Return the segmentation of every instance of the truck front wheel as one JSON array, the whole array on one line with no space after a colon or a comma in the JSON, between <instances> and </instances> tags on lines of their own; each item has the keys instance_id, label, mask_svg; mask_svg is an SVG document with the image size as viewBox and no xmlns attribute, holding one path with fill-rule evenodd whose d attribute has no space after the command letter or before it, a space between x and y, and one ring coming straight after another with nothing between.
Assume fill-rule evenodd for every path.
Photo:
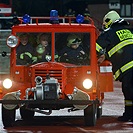
<instances>
[{"instance_id":1,"label":"truck front wheel","mask_svg":"<svg viewBox=\"0 0 133 133\"><path fill-rule=\"evenodd\" d=\"M20 108L20 114L22 119L25 120L29 120L33 119L35 112L27 109L26 108L25 106L24 106Z\"/></svg>"},{"instance_id":2,"label":"truck front wheel","mask_svg":"<svg viewBox=\"0 0 133 133\"><path fill-rule=\"evenodd\" d=\"M2 104L2 121L5 128L8 127L12 127L14 125L15 121L16 110L15 109L9 110L4 108Z\"/></svg>"},{"instance_id":3,"label":"truck front wheel","mask_svg":"<svg viewBox=\"0 0 133 133\"><path fill-rule=\"evenodd\" d=\"M96 104L93 104L89 106L85 109L84 110L84 117L85 125L88 126L95 126L96 125L97 115L97 109Z\"/></svg>"}]
</instances>

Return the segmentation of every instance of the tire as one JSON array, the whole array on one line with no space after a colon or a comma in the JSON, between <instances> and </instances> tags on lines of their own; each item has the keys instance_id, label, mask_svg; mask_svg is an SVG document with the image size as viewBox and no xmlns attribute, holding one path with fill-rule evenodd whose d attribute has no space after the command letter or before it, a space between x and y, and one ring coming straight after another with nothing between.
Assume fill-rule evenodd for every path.
<instances>
[{"instance_id":1,"label":"tire","mask_svg":"<svg viewBox=\"0 0 133 133\"><path fill-rule=\"evenodd\" d=\"M29 120L33 119L35 112L27 109L26 108L25 106L24 106L20 108L20 114L22 119L25 120Z\"/></svg>"},{"instance_id":2,"label":"tire","mask_svg":"<svg viewBox=\"0 0 133 133\"><path fill-rule=\"evenodd\" d=\"M97 115L97 109L96 104L93 104L89 106L85 109L84 110L84 117L85 125L88 126L95 126L96 125Z\"/></svg>"},{"instance_id":3,"label":"tire","mask_svg":"<svg viewBox=\"0 0 133 133\"><path fill-rule=\"evenodd\" d=\"M2 107L2 121L5 128L8 127L13 127L15 122L16 109L15 111L15 109L11 110L8 110L3 107L3 104Z\"/></svg>"},{"instance_id":4,"label":"tire","mask_svg":"<svg viewBox=\"0 0 133 133\"><path fill-rule=\"evenodd\" d=\"M102 114L102 106L98 106L97 109L97 118L101 118Z\"/></svg>"}]
</instances>

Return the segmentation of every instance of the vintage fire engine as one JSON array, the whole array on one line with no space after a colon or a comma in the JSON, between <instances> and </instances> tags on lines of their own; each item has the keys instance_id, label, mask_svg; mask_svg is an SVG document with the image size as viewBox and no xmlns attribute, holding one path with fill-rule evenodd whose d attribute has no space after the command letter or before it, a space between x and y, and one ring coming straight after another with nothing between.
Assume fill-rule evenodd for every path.
<instances>
[{"instance_id":1,"label":"vintage fire engine","mask_svg":"<svg viewBox=\"0 0 133 133\"><path fill-rule=\"evenodd\" d=\"M3 124L6 128L14 125L15 119L15 114L17 109L21 110L20 111L21 119L26 120L33 119L35 112L41 113L49 116L52 112L52 110L58 110L62 109L67 108L69 112L73 111L82 110L84 111L84 117L85 125L89 126L93 126L96 124L96 120L102 115L102 104L104 97L104 92L108 92L113 91L113 77L111 69L111 62L106 61L99 66L97 62L96 46L97 30L91 18L88 24L82 23L84 19L83 15L79 15L75 18L75 23L71 23L71 18L58 17L56 10L52 10L49 17L32 18L32 23L30 16L26 14L22 19L22 23L12 26L12 33L7 39L7 45L11 48L10 63L10 77L6 79L1 82L0 90L0 94L2 106L2 118ZM25 64L19 64L17 61L17 48L20 43L19 39L21 34L28 33L29 37L30 45L31 43L36 51L38 45L37 40L39 35L43 33L49 35L50 54L46 56L44 61L38 61L28 62ZM60 60L60 54L56 55L56 53L60 53L67 44L67 40L68 36L74 34L80 39L82 48L86 51L86 58L82 55L75 60L70 59L64 60ZM66 19L68 23L64 23Z\"/></svg>"}]
</instances>

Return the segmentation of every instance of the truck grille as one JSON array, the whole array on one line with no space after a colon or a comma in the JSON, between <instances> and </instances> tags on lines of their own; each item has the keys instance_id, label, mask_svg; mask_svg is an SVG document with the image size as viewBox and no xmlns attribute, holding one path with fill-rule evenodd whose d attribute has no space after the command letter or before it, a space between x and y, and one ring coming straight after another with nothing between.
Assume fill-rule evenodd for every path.
<instances>
[{"instance_id":1,"label":"truck grille","mask_svg":"<svg viewBox=\"0 0 133 133\"><path fill-rule=\"evenodd\" d=\"M60 86L62 89L62 70L52 69L47 70L41 69L42 70L39 69L35 69L35 77L40 76L43 78L43 82L45 82L46 76L47 74L51 75L49 76L52 77L56 79L58 79L59 84L60 82Z\"/></svg>"}]
</instances>

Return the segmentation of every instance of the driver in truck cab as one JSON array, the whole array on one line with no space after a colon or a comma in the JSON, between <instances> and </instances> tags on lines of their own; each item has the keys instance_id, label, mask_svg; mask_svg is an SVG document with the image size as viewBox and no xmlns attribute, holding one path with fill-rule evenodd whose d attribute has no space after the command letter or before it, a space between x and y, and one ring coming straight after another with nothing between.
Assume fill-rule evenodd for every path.
<instances>
[{"instance_id":1,"label":"driver in truck cab","mask_svg":"<svg viewBox=\"0 0 133 133\"><path fill-rule=\"evenodd\" d=\"M29 42L29 35L26 33L24 33L19 36L20 42L20 43L16 50L17 56L17 60L16 64L19 65L26 65L31 64L35 61L33 60L36 60L35 53L35 51L31 44Z\"/></svg>"},{"instance_id":2,"label":"driver in truck cab","mask_svg":"<svg viewBox=\"0 0 133 133\"><path fill-rule=\"evenodd\" d=\"M85 51L83 49L81 45L82 41L81 38L80 38L74 34L70 35L69 35L67 39L67 46L64 47L61 51L59 55L60 55L60 59L59 57L60 62L65 62L79 65L82 64L84 64L84 60L86 57Z\"/></svg>"}]
</instances>

